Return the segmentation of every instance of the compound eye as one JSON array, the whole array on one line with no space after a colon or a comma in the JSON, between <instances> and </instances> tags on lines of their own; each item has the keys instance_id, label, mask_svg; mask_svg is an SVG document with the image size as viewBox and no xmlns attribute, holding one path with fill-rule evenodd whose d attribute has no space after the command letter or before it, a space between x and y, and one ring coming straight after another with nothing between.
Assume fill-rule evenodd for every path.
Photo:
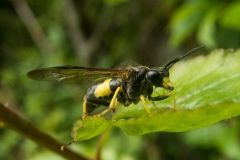
<instances>
[{"instance_id":1,"label":"compound eye","mask_svg":"<svg viewBox=\"0 0 240 160\"><path fill-rule=\"evenodd\" d=\"M147 76L147 77L149 81L150 82L154 84L157 83L159 83L160 74L156 71L149 71L146 76Z\"/></svg>"}]
</instances>

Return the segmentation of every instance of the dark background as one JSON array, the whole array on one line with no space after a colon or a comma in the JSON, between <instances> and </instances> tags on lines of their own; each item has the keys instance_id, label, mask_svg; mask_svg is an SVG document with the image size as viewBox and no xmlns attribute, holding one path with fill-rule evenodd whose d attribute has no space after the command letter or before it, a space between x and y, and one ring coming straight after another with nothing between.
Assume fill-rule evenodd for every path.
<instances>
[{"instance_id":1,"label":"dark background","mask_svg":"<svg viewBox=\"0 0 240 160\"><path fill-rule=\"evenodd\" d=\"M62 65L77 65L112 68L124 61L131 59L149 67L162 66L170 60L183 54L197 46L204 45L205 49L195 54L207 54L212 50L218 48L229 48L238 49L240 42L240 23L239 19L240 9L240 1L235 0L151 0L147 1L109 0L84 0L80 1L69 0L62 1L54 0L50 1L44 0L39 1L31 0L0 0L0 102L6 105L16 112L32 122L36 127L48 133L63 143L70 141L70 133L73 122L81 117L83 97L86 91L86 87L73 85L63 85L33 81L27 78L26 73L32 69ZM231 160L240 159L240 145L239 118L234 118L202 129L181 133L153 133L138 137L128 136L116 129L111 134L107 141L102 153L103 159L135 160L144 159L154 160L159 159L212 159ZM6 128L2 127L0 131L0 159L16 159L20 160L31 159L62 159L59 156ZM76 143L71 147L78 152L91 157L95 153L97 137L90 140Z\"/></svg>"}]
</instances>

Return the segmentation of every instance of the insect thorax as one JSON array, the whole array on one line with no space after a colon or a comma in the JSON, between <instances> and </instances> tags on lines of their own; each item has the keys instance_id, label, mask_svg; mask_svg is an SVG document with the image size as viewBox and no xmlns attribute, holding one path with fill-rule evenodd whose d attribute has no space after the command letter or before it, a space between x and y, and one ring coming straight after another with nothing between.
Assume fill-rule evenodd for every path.
<instances>
[{"instance_id":1,"label":"insect thorax","mask_svg":"<svg viewBox=\"0 0 240 160\"><path fill-rule=\"evenodd\" d=\"M99 82L95 84L89 88L85 97L87 101L87 108L89 112L95 108L100 106L103 105L107 106L110 102L112 99L113 95L118 87L121 87L121 90L117 96L117 101L124 105L124 106L128 106L132 103L136 104L137 103L139 102L141 94L142 96L147 97L152 94L153 90L153 86L147 81L145 76L146 74L149 70L150 69L144 66L128 69L131 74L131 75L124 79L120 78L112 78Z\"/></svg>"},{"instance_id":2,"label":"insect thorax","mask_svg":"<svg viewBox=\"0 0 240 160\"><path fill-rule=\"evenodd\" d=\"M136 103L139 101L139 97L142 95L146 97L149 95L151 95L153 91L153 86L150 84L148 82L145 77L146 74L149 70L149 68L144 66L139 66L141 67L133 68L131 69L133 74L131 76L128 80L123 87L126 91L126 93L131 101L131 102Z\"/></svg>"}]
</instances>

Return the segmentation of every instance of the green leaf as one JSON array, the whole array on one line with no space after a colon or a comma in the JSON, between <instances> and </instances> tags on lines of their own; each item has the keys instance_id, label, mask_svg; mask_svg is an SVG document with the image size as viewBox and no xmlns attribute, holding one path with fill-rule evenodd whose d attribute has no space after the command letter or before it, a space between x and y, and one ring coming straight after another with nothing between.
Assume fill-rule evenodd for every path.
<instances>
[{"instance_id":1,"label":"green leaf","mask_svg":"<svg viewBox=\"0 0 240 160\"><path fill-rule=\"evenodd\" d=\"M189 110L191 109L184 109L176 111L172 110L162 110L164 111L154 113L153 115L136 118L130 119L121 119L114 122L113 120L113 125L119 127L125 132L130 135L142 135L147 133L160 131L171 132L181 132L190 130L207 126L211 125L217 122L240 114L240 106L232 102L227 102L223 103L219 103L215 105L206 105L202 107L195 109Z\"/></svg>"},{"instance_id":2,"label":"green leaf","mask_svg":"<svg viewBox=\"0 0 240 160\"><path fill-rule=\"evenodd\" d=\"M74 141L79 141L89 139L94 137L98 135L111 128L112 126L110 122L102 117L97 117L99 118L94 117L86 119L83 123L81 120L77 120L74 125L72 134L73 140Z\"/></svg>"},{"instance_id":3,"label":"green leaf","mask_svg":"<svg viewBox=\"0 0 240 160\"><path fill-rule=\"evenodd\" d=\"M229 6L228 7L224 13L225 14L222 14L223 17L221 19L221 23L224 27L237 30L238 32L240 29L239 13L240 7L240 2L238 1L237 1L233 3Z\"/></svg>"},{"instance_id":4,"label":"green leaf","mask_svg":"<svg viewBox=\"0 0 240 160\"><path fill-rule=\"evenodd\" d=\"M190 60L178 62L170 71L173 84L175 84L175 98L177 102L178 110L174 111L173 99L171 98L161 101L155 102L159 109L156 109L149 101L148 103L153 115L148 115L141 103L127 107L121 107L117 108L117 112L110 121L102 117L98 118L94 117L86 119L83 124L76 128L75 127L73 141L85 140L93 137L113 127L118 127L127 134L136 136L152 132L164 131L165 132L181 132L204 127L232 117L240 115L240 94L239 90L240 86L240 50L234 52L231 50L216 50L207 56L199 56ZM162 90L155 90L161 94Z\"/></svg>"},{"instance_id":5,"label":"green leaf","mask_svg":"<svg viewBox=\"0 0 240 160\"><path fill-rule=\"evenodd\" d=\"M209 11L203 19L200 24L197 34L198 41L205 46L209 48L215 48L217 46L215 37L216 23L215 25L217 18L217 14L218 16L219 11L218 7L215 7L215 8Z\"/></svg>"},{"instance_id":6,"label":"green leaf","mask_svg":"<svg viewBox=\"0 0 240 160\"><path fill-rule=\"evenodd\" d=\"M171 31L171 34L169 42L170 46L176 47L177 46L185 39L192 34L192 33L199 23L201 21L202 17L204 17L206 5L201 3L190 3L192 2L184 4L182 7L175 12L172 19L171 20L169 27Z\"/></svg>"}]
</instances>

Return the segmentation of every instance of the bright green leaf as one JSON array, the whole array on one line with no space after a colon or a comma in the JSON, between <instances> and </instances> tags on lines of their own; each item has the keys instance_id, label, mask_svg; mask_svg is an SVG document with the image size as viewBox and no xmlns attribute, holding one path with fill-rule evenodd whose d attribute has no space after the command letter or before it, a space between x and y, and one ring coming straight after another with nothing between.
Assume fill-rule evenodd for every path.
<instances>
[{"instance_id":1,"label":"bright green leaf","mask_svg":"<svg viewBox=\"0 0 240 160\"><path fill-rule=\"evenodd\" d=\"M240 9L240 3L239 1L235 1L237 2L232 3L226 10L222 16L223 16L221 22L221 24L225 27L237 30L239 31L240 29L239 13Z\"/></svg>"},{"instance_id":2,"label":"bright green leaf","mask_svg":"<svg viewBox=\"0 0 240 160\"><path fill-rule=\"evenodd\" d=\"M94 118L90 118L86 119L82 124L82 121L80 120L76 121L74 125L72 136L74 141L79 141L89 139L98 135L111 128L113 126L107 120L101 117L97 118L92 117Z\"/></svg>"},{"instance_id":3,"label":"bright green leaf","mask_svg":"<svg viewBox=\"0 0 240 160\"><path fill-rule=\"evenodd\" d=\"M173 102L172 98L156 102L159 109L157 111L149 102L149 106L152 111L152 115L148 115L141 103L127 107L121 107L117 108L117 112L110 121L103 118L89 118L84 121L83 127L77 127L74 131L74 141L89 139L115 126L130 135L140 135L152 132L164 131L165 132L181 132L204 127L232 117L240 115L240 94L239 90L240 86L240 50L234 52L230 50L217 50L206 56L200 56L188 61L182 61L178 63L170 70L172 82L175 84L175 97L177 101L178 109L177 111L173 110Z\"/></svg>"}]
</instances>

